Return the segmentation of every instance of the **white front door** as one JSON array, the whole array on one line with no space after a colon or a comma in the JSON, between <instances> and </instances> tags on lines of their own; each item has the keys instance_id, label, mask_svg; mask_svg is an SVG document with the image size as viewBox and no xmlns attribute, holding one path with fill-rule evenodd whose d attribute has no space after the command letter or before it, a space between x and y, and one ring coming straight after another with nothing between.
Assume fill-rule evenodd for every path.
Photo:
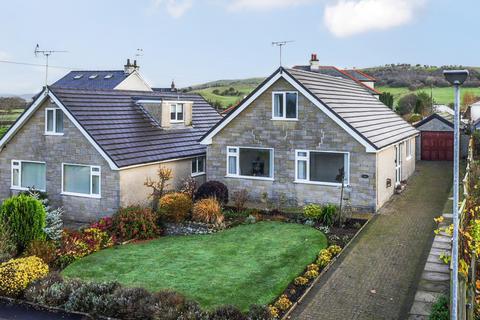
<instances>
[{"instance_id":1,"label":"white front door","mask_svg":"<svg viewBox=\"0 0 480 320\"><path fill-rule=\"evenodd\" d=\"M402 179L402 159L403 147L403 143L401 143L395 146L395 184L396 186L399 185Z\"/></svg>"}]
</instances>

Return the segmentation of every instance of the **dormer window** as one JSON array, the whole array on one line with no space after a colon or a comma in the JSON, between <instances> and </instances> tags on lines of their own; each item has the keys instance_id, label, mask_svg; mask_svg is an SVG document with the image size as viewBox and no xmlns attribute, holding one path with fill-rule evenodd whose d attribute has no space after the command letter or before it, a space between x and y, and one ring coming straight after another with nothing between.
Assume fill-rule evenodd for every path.
<instances>
[{"instance_id":1,"label":"dormer window","mask_svg":"<svg viewBox=\"0 0 480 320\"><path fill-rule=\"evenodd\" d=\"M273 92L272 97L272 120L297 120L298 116L298 92Z\"/></svg>"},{"instance_id":2,"label":"dormer window","mask_svg":"<svg viewBox=\"0 0 480 320\"><path fill-rule=\"evenodd\" d=\"M94 75L90 75L89 78L90 79L94 79L98 77L98 74L92 74Z\"/></svg>"},{"instance_id":3,"label":"dormer window","mask_svg":"<svg viewBox=\"0 0 480 320\"><path fill-rule=\"evenodd\" d=\"M170 105L170 119L172 123L177 123L184 122L184 105L181 103L174 103Z\"/></svg>"},{"instance_id":4,"label":"dormer window","mask_svg":"<svg viewBox=\"0 0 480 320\"><path fill-rule=\"evenodd\" d=\"M78 74L74 76L73 79L77 80L82 78L83 76L83 74Z\"/></svg>"},{"instance_id":5,"label":"dormer window","mask_svg":"<svg viewBox=\"0 0 480 320\"><path fill-rule=\"evenodd\" d=\"M63 118L63 112L61 109L55 108L48 108L46 109L45 118L45 134L48 135L63 135L64 129Z\"/></svg>"}]
</instances>

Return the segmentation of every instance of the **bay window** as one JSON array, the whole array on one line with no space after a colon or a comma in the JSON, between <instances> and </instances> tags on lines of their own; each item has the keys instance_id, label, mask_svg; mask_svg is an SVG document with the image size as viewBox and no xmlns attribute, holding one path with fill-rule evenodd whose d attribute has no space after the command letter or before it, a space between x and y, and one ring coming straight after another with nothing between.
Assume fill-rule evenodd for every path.
<instances>
[{"instance_id":1,"label":"bay window","mask_svg":"<svg viewBox=\"0 0 480 320\"><path fill-rule=\"evenodd\" d=\"M269 179L273 178L273 149L267 148L230 147L227 147L227 176L248 177L263 179Z\"/></svg>"},{"instance_id":2,"label":"bay window","mask_svg":"<svg viewBox=\"0 0 480 320\"><path fill-rule=\"evenodd\" d=\"M26 190L30 188L42 191L46 191L46 166L44 162L25 161L17 160L12 160L11 165L11 185L12 189Z\"/></svg>"},{"instance_id":3,"label":"bay window","mask_svg":"<svg viewBox=\"0 0 480 320\"><path fill-rule=\"evenodd\" d=\"M61 109L55 108L46 108L45 111L46 112L45 117L45 134L50 135L62 135L64 130L63 120L64 116L63 112Z\"/></svg>"},{"instance_id":4,"label":"bay window","mask_svg":"<svg viewBox=\"0 0 480 320\"><path fill-rule=\"evenodd\" d=\"M295 165L295 182L314 183L332 185L339 185L343 182L348 185L349 183L349 153L345 152L330 152L320 151L296 150Z\"/></svg>"},{"instance_id":5,"label":"bay window","mask_svg":"<svg viewBox=\"0 0 480 320\"><path fill-rule=\"evenodd\" d=\"M72 164L63 164L62 185L62 194L79 196L96 197L100 197L101 191L101 181L100 183L101 170L99 166L80 165Z\"/></svg>"},{"instance_id":6,"label":"bay window","mask_svg":"<svg viewBox=\"0 0 480 320\"><path fill-rule=\"evenodd\" d=\"M296 120L298 117L298 92L273 92L272 103L272 119L277 120Z\"/></svg>"},{"instance_id":7,"label":"bay window","mask_svg":"<svg viewBox=\"0 0 480 320\"><path fill-rule=\"evenodd\" d=\"M203 156L201 157L196 157L192 159L192 165L191 170L192 176L200 175L205 174L205 157Z\"/></svg>"}]
</instances>

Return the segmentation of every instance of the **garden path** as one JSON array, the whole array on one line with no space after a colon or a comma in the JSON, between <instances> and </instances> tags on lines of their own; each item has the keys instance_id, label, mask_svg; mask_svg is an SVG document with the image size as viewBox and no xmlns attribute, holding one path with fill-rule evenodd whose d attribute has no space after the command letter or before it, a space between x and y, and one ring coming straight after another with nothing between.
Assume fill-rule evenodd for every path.
<instances>
[{"instance_id":1,"label":"garden path","mask_svg":"<svg viewBox=\"0 0 480 320\"><path fill-rule=\"evenodd\" d=\"M435 224L433 218L442 214L443 207L448 198L452 180L452 166L450 162L418 162L415 174L408 182L407 188L402 194L394 196L379 212L346 250L346 251L315 286L291 315L291 319L403 319L407 318L434 237Z\"/></svg>"}]
</instances>

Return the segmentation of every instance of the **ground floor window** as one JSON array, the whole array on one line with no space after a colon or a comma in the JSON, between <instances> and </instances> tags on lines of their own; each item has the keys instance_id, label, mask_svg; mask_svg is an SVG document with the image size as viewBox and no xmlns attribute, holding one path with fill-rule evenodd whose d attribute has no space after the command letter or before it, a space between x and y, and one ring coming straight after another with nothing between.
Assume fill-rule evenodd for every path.
<instances>
[{"instance_id":1,"label":"ground floor window","mask_svg":"<svg viewBox=\"0 0 480 320\"><path fill-rule=\"evenodd\" d=\"M101 170L99 166L80 165L72 164L63 164L62 187L62 193L66 194L75 195L95 197L100 197L101 191L101 185L100 180Z\"/></svg>"},{"instance_id":2,"label":"ground floor window","mask_svg":"<svg viewBox=\"0 0 480 320\"><path fill-rule=\"evenodd\" d=\"M201 157L196 157L192 159L192 163L191 170L192 176L204 174L205 172L205 157L203 156Z\"/></svg>"},{"instance_id":3,"label":"ground floor window","mask_svg":"<svg viewBox=\"0 0 480 320\"><path fill-rule=\"evenodd\" d=\"M11 184L12 188L17 189L26 189L31 188L36 189L42 191L46 191L46 166L44 162L25 161L17 160L12 160L11 173Z\"/></svg>"},{"instance_id":4,"label":"ground floor window","mask_svg":"<svg viewBox=\"0 0 480 320\"><path fill-rule=\"evenodd\" d=\"M232 176L239 176L263 178L273 178L273 149L267 148L230 147L227 147L227 175Z\"/></svg>"},{"instance_id":5,"label":"ground floor window","mask_svg":"<svg viewBox=\"0 0 480 320\"><path fill-rule=\"evenodd\" d=\"M295 176L297 182L308 182L328 184L336 185L342 183L342 177L345 184L349 184L349 153L343 152L326 152L303 150L296 150L296 168Z\"/></svg>"}]
</instances>

